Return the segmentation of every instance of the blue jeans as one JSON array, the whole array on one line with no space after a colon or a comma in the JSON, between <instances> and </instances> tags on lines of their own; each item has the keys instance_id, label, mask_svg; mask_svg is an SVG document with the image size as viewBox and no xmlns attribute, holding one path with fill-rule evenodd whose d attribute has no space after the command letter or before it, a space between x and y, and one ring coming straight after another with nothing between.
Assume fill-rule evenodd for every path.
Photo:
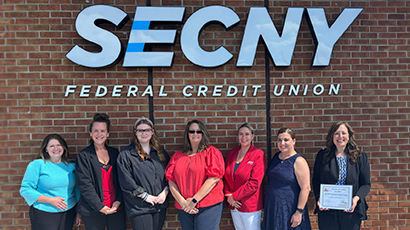
<instances>
[{"instance_id":1,"label":"blue jeans","mask_svg":"<svg viewBox=\"0 0 410 230\"><path fill-rule=\"evenodd\" d=\"M182 229L185 230L218 230L219 224L222 216L223 208L223 202L211 206L197 209L200 211L196 214L188 214L182 210L178 210L178 214Z\"/></svg>"}]
</instances>

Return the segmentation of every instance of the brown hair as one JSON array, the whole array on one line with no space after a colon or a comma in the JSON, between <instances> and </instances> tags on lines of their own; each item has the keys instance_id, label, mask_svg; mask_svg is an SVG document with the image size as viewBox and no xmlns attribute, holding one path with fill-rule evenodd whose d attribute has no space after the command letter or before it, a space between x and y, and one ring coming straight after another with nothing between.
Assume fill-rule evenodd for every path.
<instances>
[{"instance_id":1,"label":"brown hair","mask_svg":"<svg viewBox=\"0 0 410 230\"><path fill-rule=\"evenodd\" d=\"M103 113L98 113L94 115L93 120L90 124L89 128L89 132L92 132L92 129L95 122L97 122L106 123L107 129L107 133L111 132L110 131L110 123L109 116L107 114ZM90 140L91 145L92 144L94 143L94 142L92 138ZM107 139L106 144L108 144L108 140Z\"/></svg>"},{"instance_id":2,"label":"brown hair","mask_svg":"<svg viewBox=\"0 0 410 230\"><path fill-rule=\"evenodd\" d=\"M324 163L328 162L330 152L332 152L336 151L336 147L334 143L333 142L333 138L334 134L338 129L341 125L345 125L348 131L349 136L349 140L344 151L349 156L349 160L353 162L355 162L357 158L361 155L355 139L354 132L352 128L347 122L340 121L332 124L327 135L326 140L326 147L324 155L323 162Z\"/></svg>"},{"instance_id":3,"label":"brown hair","mask_svg":"<svg viewBox=\"0 0 410 230\"><path fill-rule=\"evenodd\" d=\"M150 147L151 147L156 150L156 152L160 161L165 161L166 159L164 155L162 153L162 148L157 134L152 122L147 118L142 118L138 119L134 126L133 133L133 141L135 145L137 153L141 158L141 161L145 160L149 158L149 153L146 153L139 142L135 132L137 127L142 124L146 124L150 126L153 130L153 134L150 141Z\"/></svg>"},{"instance_id":4,"label":"brown hair","mask_svg":"<svg viewBox=\"0 0 410 230\"><path fill-rule=\"evenodd\" d=\"M294 139L296 138L295 133L291 128L288 128L284 127L280 129L279 130L277 134L277 136L278 136L283 133L287 133L292 137L290 138Z\"/></svg>"},{"instance_id":5,"label":"brown hair","mask_svg":"<svg viewBox=\"0 0 410 230\"><path fill-rule=\"evenodd\" d=\"M203 133L201 141L198 147L198 152L201 152L205 150L210 144L210 136L207 130L205 124L200 121L195 119L187 123L184 133L184 142L183 147L181 151L185 153L189 152L187 151L192 151L192 147L189 138L189 134L188 132L191 125L195 123L198 124L198 125L200 129Z\"/></svg>"},{"instance_id":6,"label":"brown hair","mask_svg":"<svg viewBox=\"0 0 410 230\"><path fill-rule=\"evenodd\" d=\"M51 158L50 157L50 156L46 149L47 149L47 146L50 140L54 139L58 141L62 146L64 150L64 151L61 157L61 160L66 166L68 162L71 162L70 158L69 160L69 155L68 146L64 138L57 134L48 134L43 140L38 154L36 157L36 159L42 159L45 161Z\"/></svg>"}]
</instances>

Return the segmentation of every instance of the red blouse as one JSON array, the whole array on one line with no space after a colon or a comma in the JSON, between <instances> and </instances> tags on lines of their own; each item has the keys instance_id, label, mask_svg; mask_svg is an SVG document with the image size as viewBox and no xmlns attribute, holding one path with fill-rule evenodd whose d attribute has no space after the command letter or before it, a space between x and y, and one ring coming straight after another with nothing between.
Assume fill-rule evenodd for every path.
<instances>
[{"instance_id":1,"label":"red blouse","mask_svg":"<svg viewBox=\"0 0 410 230\"><path fill-rule=\"evenodd\" d=\"M110 209L115 201L115 193L113 179L112 167L109 164L109 169L108 170L102 167L101 166L101 170L103 189L103 204L108 207L109 207Z\"/></svg>"},{"instance_id":2,"label":"red blouse","mask_svg":"<svg viewBox=\"0 0 410 230\"><path fill-rule=\"evenodd\" d=\"M182 196L186 199L191 198L197 193L204 183L209 177L222 178L224 174L225 169L223 157L220 151L215 146L208 146L205 150L192 156L189 156L185 153L178 151L173 155L166 169L166 179L172 181L177 184ZM200 201L196 205L197 208L207 207L222 202L224 199L223 186L223 182L221 178L217 183L213 189ZM175 207L181 210L182 208L178 202L175 202Z\"/></svg>"}]
</instances>

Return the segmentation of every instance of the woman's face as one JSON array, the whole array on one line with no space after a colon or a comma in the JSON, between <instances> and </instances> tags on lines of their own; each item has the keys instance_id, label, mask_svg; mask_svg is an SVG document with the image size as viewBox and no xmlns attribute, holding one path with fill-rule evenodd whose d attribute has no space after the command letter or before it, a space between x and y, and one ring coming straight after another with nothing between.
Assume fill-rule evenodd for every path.
<instances>
[{"instance_id":1,"label":"woman's face","mask_svg":"<svg viewBox=\"0 0 410 230\"><path fill-rule=\"evenodd\" d=\"M152 137L153 133L154 130L147 124L141 124L136 127L135 134L140 144L144 144L149 143Z\"/></svg>"},{"instance_id":2,"label":"woman's face","mask_svg":"<svg viewBox=\"0 0 410 230\"><path fill-rule=\"evenodd\" d=\"M250 129L246 127L243 127L239 129L238 136L239 144L240 142L241 147L246 147L250 146L252 141L254 137L254 133L253 135Z\"/></svg>"},{"instance_id":3,"label":"woman's face","mask_svg":"<svg viewBox=\"0 0 410 230\"><path fill-rule=\"evenodd\" d=\"M107 130L107 124L104 122L94 122L92 129L90 133L90 136L94 142L94 144L101 145L105 144L106 141L109 136L109 134Z\"/></svg>"},{"instance_id":4,"label":"woman's face","mask_svg":"<svg viewBox=\"0 0 410 230\"><path fill-rule=\"evenodd\" d=\"M49 155L50 156L50 160L54 162L57 162L61 161L61 158L64 152L64 149L60 142L56 139L51 139L48 143L46 147L46 151Z\"/></svg>"},{"instance_id":5,"label":"woman's face","mask_svg":"<svg viewBox=\"0 0 410 230\"><path fill-rule=\"evenodd\" d=\"M199 125L196 123L192 123L189 128L188 134L191 145L196 145L198 146L202 139L203 133L201 129L200 131Z\"/></svg>"},{"instance_id":6,"label":"woman's face","mask_svg":"<svg viewBox=\"0 0 410 230\"><path fill-rule=\"evenodd\" d=\"M349 135L347 127L343 124L339 126L339 127L333 135L333 142L338 149L344 149L348 143L349 139Z\"/></svg>"},{"instance_id":7,"label":"woman's face","mask_svg":"<svg viewBox=\"0 0 410 230\"><path fill-rule=\"evenodd\" d=\"M277 138L277 146L280 151L284 153L292 153L294 150L294 148L296 141L295 139L292 139L291 135L288 133L284 132L284 133L279 134Z\"/></svg>"}]
</instances>

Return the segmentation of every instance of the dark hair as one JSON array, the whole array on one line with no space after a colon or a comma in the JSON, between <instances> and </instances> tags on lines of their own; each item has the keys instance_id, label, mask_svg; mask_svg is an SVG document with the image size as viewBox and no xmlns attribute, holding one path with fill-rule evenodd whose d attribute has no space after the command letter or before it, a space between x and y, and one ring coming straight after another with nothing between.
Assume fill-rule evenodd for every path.
<instances>
[{"instance_id":1,"label":"dark hair","mask_svg":"<svg viewBox=\"0 0 410 230\"><path fill-rule=\"evenodd\" d=\"M253 135L254 133L254 128L248 123L243 123L239 128L238 130L241 130L239 129L246 127L244 128L248 128L251 132Z\"/></svg>"},{"instance_id":2,"label":"dark hair","mask_svg":"<svg viewBox=\"0 0 410 230\"><path fill-rule=\"evenodd\" d=\"M150 147L151 147L156 150L156 152L160 161L165 161L166 159L164 155L162 153L162 149L163 149L160 144L160 141L157 134L152 122L147 118L141 118L135 123L133 131L133 141L136 147L137 153L141 158L143 160L145 160L149 158L149 153L146 153L139 142L139 141L136 135L136 129L139 125L144 124L149 125L153 130L153 134L150 140Z\"/></svg>"},{"instance_id":3,"label":"dark hair","mask_svg":"<svg viewBox=\"0 0 410 230\"><path fill-rule=\"evenodd\" d=\"M181 151L185 153L189 152L187 151L192 151L192 147L189 138L189 134L188 132L191 125L195 123L196 125L197 123L199 127L202 132L203 132L201 141L198 147L198 152L201 152L205 150L210 144L210 137L205 125L200 121L195 119L187 123L184 133L184 142L183 147Z\"/></svg>"},{"instance_id":4,"label":"dark hair","mask_svg":"<svg viewBox=\"0 0 410 230\"><path fill-rule=\"evenodd\" d=\"M357 158L361 155L357 145L356 140L354 136L354 132L352 128L347 122L340 121L332 124L327 135L326 140L326 147L324 155L323 162L325 163L329 160L329 156L330 152L332 152L336 151L336 147L334 143L333 142L334 133L338 130L341 125L345 125L348 131L349 136L349 140L344 151L349 156L349 160L353 162L355 162Z\"/></svg>"},{"instance_id":5,"label":"dark hair","mask_svg":"<svg viewBox=\"0 0 410 230\"><path fill-rule=\"evenodd\" d=\"M279 130L277 134L277 136L278 136L283 133L287 133L292 137L290 138L294 139L296 138L295 133L291 128L288 128L284 127L280 129Z\"/></svg>"},{"instance_id":6,"label":"dark hair","mask_svg":"<svg viewBox=\"0 0 410 230\"><path fill-rule=\"evenodd\" d=\"M103 113L98 113L94 115L93 120L90 125L89 130L91 132L92 132L92 128L95 122L99 122L106 123L107 127L107 131L109 134L110 128L110 123L109 116L107 114Z\"/></svg>"},{"instance_id":7,"label":"dark hair","mask_svg":"<svg viewBox=\"0 0 410 230\"><path fill-rule=\"evenodd\" d=\"M94 115L93 120L90 124L89 128L89 132L92 132L92 129L95 122L97 122L106 123L107 131L108 134L110 131L110 123L109 116L107 114L103 113L98 113ZM94 142L92 138L90 140L91 145L92 144L94 143ZM107 145L108 143L108 139L106 143Z\"/></svg>"},{"instance_id":8,"label":"dark hair","mask_svg":"<svg viewBox=\"0 0 410 230\"><path fill-rule=\"evenodd\" d=\"M69 158L69 153L68 146L64 138L57 134L48 134L43 140L38 154L36 157L36 159L42 159L45 161L51 158L50 157L50 156L46 149L49 142L49 141L54 139L58 141L62 146L64 150L64 151L61 157L61 161L65 164L67 165L68 162L71 162Z\"/></svg>"}]
</instances>

